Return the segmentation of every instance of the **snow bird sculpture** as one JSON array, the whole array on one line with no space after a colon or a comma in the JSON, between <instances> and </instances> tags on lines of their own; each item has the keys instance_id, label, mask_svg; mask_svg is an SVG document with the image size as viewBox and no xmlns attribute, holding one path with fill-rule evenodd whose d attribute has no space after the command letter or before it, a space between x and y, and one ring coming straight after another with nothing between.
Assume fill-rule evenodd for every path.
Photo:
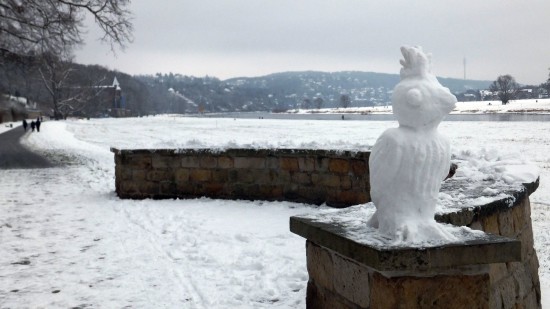
<instances>
[{"instance_id":1,"label":"snow bird sculpture","mask_svg":"<svg viewBox=\"0 0 550 309\"><path fill-rule=\"evenodd\" d=\"M450 160L450 145L448 140L437 132L437 128L444 117L454 109L456 98L449 90L441 85L431 71L431 55L424 53L421 47L400 47L404 59L400 61L403 67L400 72L401 81L394 89L392 98L393 112L399 123L399 127L386 130L378 139L373 147L369 160L371 195L376 211L367 224L401 241L412 240L455 239L434 218L436 205L441 184L449 172Z\"/></svg>"}]
</instances>

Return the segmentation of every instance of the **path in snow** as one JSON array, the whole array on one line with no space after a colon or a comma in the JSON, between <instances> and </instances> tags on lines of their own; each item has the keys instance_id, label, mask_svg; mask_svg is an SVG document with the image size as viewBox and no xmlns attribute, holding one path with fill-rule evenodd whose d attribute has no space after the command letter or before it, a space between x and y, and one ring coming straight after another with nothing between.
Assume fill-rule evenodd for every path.
<instances>
[{"instance_id":1,"label":"path in snow","mask_svg":"<svg viewBox=\"0 0 550 309\"><path fill-rule=\"evenodd\" d=\"M31 151L20 144L21 137L26 134L40 134L37 132L31 132L30 128L26 133L21 126L0 134L0 169L27 168L44 168L54 166L47 159Z\"/></svg>"}]
</instances>

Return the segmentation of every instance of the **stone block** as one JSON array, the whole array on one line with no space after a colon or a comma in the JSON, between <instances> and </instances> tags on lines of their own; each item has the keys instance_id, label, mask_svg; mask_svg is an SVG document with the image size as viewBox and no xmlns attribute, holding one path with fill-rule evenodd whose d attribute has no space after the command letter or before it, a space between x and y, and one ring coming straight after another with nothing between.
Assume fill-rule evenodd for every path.
<instances>
[{"instance_id":1,"label":"stone block","mask_svg":"<svg viewBox=\"0 0 550 309\"><path fill-rule=\"evenodd\" d=\"M218 161L216 157L210 156L204 156L199 159L199 165L201 168L205 168L212 169L216 168L218 164Z\"/></svg>"},{"instance_id":2,"label":"stone block","mask_svg":"<svg viewBox=\"0 0 550 309\"><path fill-rule=\"evenodd\" d=\"M494 263L488 265L489 273L491 281L493 284L498 282L504 278L510 276L506 263Z\"/></svg>"},{"instance_id":3,"label":"stone block","mask_svg":"<svg viewBox=\"0 0 550 309\"><path fill-rule=\"evenodd\" d=\"M516 264L512 272L512 276L514 280L516 291L516 298L521 300L529 294L533 289L533 281L530 273L528 268L521 262L511 263L509 264Z\"/></svg>"},{"instance_id":4,"label":"stone block","mask_svg":"<svg viewBox=\"0 0 550 309\"><path fill-rule=\"evenodd\" d=\"M333 287L335 292L357 305L364 308L368 308L370 304L370 296L369 271L366 267L333 252L332 257L334 270L335 268L333 283Z\"/></svg>"},{"instance_id":5,"label":"stone block","mask_svg":"<svg viewBox=\"0 0 550 309\"><path fill-rule=\"evenodd\" d=\"M306 248L307 268L310 279L311 278L319 285L329 290L333 290L334 267L332 257L332 255L330 251L307 240L306 244Z\"/></svg>"},{"instance_id":6,"label":"stone block","mask_svg":"<svg viewBox=\"0 0 550 309\"><path fill-rule=\"evenodd\" d=\"M315 161L313 158L309 157L300 157L299 156L298 161L299 170L303 172L311 172L315 170Z\"/></svg>"},{"instance_id":7,"label":"stone block","mask_svg":"<svg viewBox=\"0 0 550 309\"><path fill-rule=\"evenodd\" d=\"M300 184L304 184L308 185L312 183L311 177L308 173L300 172L294 172L296 173L292 173L291 176L292 182L294 182Z\"/></svg>"},{"instance_id":8,"label":"stone block","mask_svg":"<svg viewBox=\"0 0 550 309\"><path fill-rule=\"evenodd\" d=\"M531 255L534 250L534 240L532 228L530 223L525 226L524 227L517 237L521 242L522 243L521 248L522 246L522 255L523 259L524 259Z\"/></svg>"},{"instance_id":9,"label":"stone block","mask_svg":"<svg viewBox=\"0 0 550 309\"><path fill-rule=\"evenodd\" d=\"M277 185L283 185L288 183L291 182L291 172L287 171L279 170L274 174L274 184Z\"/></svg>"},{"instance_id":10,"label":"stone block","mask_svg":"<svg viewBox=\"0 0 550 309\"><path fill-rule=\"evenodd\" d=\"M171 181L164 181L160 182L160 195L164 197L173 197L177 196L177 188L176 183L175 183Z\"/></svg>"},{"instance_id":11,"label":"stone block","mask_svg":"<svg viewBox=\"0 0 550 309\"><path fill-rule=\"evenodd\" d=\"M498 218L498 223L500 234L501 235L507 237L514 237L517 235L514 231L513 217L512 210L511 208L507 208L509 209L499 211L497 216Z\"/></svg>"},{"instance_id":12,"label":"stone block","mask_svg":"<svg viewBox=\"0 0 550 309\"><path fill-rule=\"evenodd\" d=\"M224 184L222 183L217 183L213 182L215 183L205 183L202 188L203 188L203 194L207 196L216 197L222 195L224 192Z\"/></svg>"},{"instance_id":13,"label":"stone block","mask_svg":"<svg viewBox=\"0 0 550 309\"><path fill-rule=\"evenodd\" d=\"M200 161L199 157L193 156L185 156L181 158L181 167L186 168L199 168L200 166Z\"/></svg>"},{"instance_id":14,"label":"stone block","mask_svg":"<svg viewBox=\"0 0 550 309\"><path fill-rule=\"evenodd\" d=\"M240 170L235 170L236 174L236 178L233 180L238 183L249 184L256 183L256 180L259 176L260 178L261 170L254 170L238 169ZM257 172L260 171L259 173Z\"/></svg>"},{"instance_id":15,"label":"stone block","mask_svg":"<svg viewBox=\"0 0 550 309\"><path fill-rule=\"evenodd\" d=\"M340 186L340 176L331 174L325 174L323 175L318 175L319 178L317 180L317 176L312 175L312 180L314 184L318 183L324 186L332 188L339 188Z\"/></svg>"},{"instance_id":16,"label":"stone block","mask_svg":"<svg viewBox=\"0 0 550 309\"><path fill-rule=\"evenodd\" d=\"M234 160L234 168L241 169L264 169L266 165L266 158L264 157L235 157Z\"/></svg>"},{"instance_id":17,"label":"stone block","mask_svg":"<svg viewBox=\"0 0 550 309\"><path fill-rule=\"evenodd\" d=\"M131 179L135 181L139 181L146 180L147 178L147 174L149 170L137 169L135 169L131 171L132 174Z\"/></svg>"},{"instance_id":18,"label":"stone block","mask_svg":"<svg viewBox=\"0 0 550 309\"><path fill-rule=\"evenodd\" d=\"M499 292L501 296L502 304L501 308L505 309L509 309L514 308L516 301L516 294L515 285L513 277L510 276L499 282L497 286L498 286Z\"/></svg>"},{"instance_id":19,"label":"stone block","mask_svg":"<svg viewBox=\"0 0 550 309\"><path fill-rule=\"evenodd\" d=\"M149 181L157 182L164 181L173 181L174 179L174 175L172 171L166 170L155 169L148 172L147 171L147 175L146 179Z\"/></svg>"},{"instance_id":20,"label":"stone block","mask_svg":"<svg viewBox=\"0 0 550 309\"><path fill-rule=\"evenodd\" d=\"M130 168L126 167L122 167L118 168L119 167L115 168L115 177L121 180L131 180L133 177L133 170Z\"/></svg>"},{"instance_id":21,"label":"stone block","mask_svg":"<svg viewBox=\"0 0 550 309\"><path fill-rule=\"evenodd\" d=\"M190 170L186 168L180 168L176 170L175 175L175 181L178 182L188 182L189 180Z\"/></svg>"},{"instance_id":22,"label":"stone block","mask_svg":"<svg viewBox=\"0 0 550 309\"><path fill-rule=\"evenodd\" d=\"M523 308L527 309L531 309L531 308L535 309L539 308L540 309L541 307L540 298L540 294L537 300L537 294L533 289L522 301Z\"/></svg>"},{"instance_id":23,"label":"stone block","mask_svg":"<svg viewBox=\"0 0 550 309\"><path fill-rule=\"evenodd\" d=\"M196 185L186 181L187 182L178 182L176 183L176 187L178 194L178 196L191 196L195 194L195 191Z\"/></svg>"},{"instance_id":24,"label":"stone block","mask_svg":"<svg viewBox=\"0 0 550 309\"><path fill-rule=\"evenodd\" d=\"M481 225L480 221L476 221L472 222L469 226L470 228L474 230L478 230L482 231L483 230L482 223Z\"/></svg>"},{"instance_id":25,"label":"stone block","mask_svg":"<svg viewBox=\"0 0 550 309\"><path fill-rule=\"evenodd\" d=\"M267 198L265 199L272 200L284 200L283 197L283 188L282 186L274 185L260 185L259 188L260 194L261 194Z\"/></svg>"},{"instance_id":26,"label":"stone block","mask_svg":"<svg viewBox=\"0 0 550 309\"><path fill-rule=\"evenodd\" d=\"M313 309L363 309L352 303L348 302L343 298L336 294L331 291L317 285L314 281L310 279L307 285L306 308Z\"/></svg>"},{"instance_id":27,"label":"stone block","mask_svg":"<svg viewBox=\"0 0 550 309\"><path fill-rule=\"evenodd\" d=\"M279 158L279 166L281 170L292 172L296 172L300 170L299 169L298 159L294 157L283 157Z\"/></svg>"},{"instance_id":28,"label":"stone block","mask_svg":"<svg viewBox=\"0 0 550 309\"><path fill-rule=\"evenodd\" d=\"M341 176L340 179L340 188L343 190L348 190L352 189L352 182L349 176Z\"/></svg>"},{"instance_id":29,"label":"stone block","mask_svg":"<svg viewBox=\"0 0 550 309\"><path fill-rule=\"evenodd\" d=\"M536 292L538 296L538 302L540 303L541 292L540 289L540 281L538 273L539 265L539 263L537 255L535 251L533 251L532 255L526 260L526 264L525 265L531 276Z\"/></svg>"},{"instance_id":30,"label":"stone block","mask_svg":"<svg viewBox=\"0 0 550 309\"><path fill-rule=\"evenodd\" d=\"M364 160L351 160L351 170L355 176L362 177L368 176L368 161Z\"/></svg>"},{"instance_id":31,"label":"stone block","mask_svg":"<svg viewBox=\"0 0 550 309\"><path fill-rule=\"evenodd\" d=\"M484 231L491 234L500 235L500 233L498 225L498 214L495 213L488 216L481 218L481 223Z\"/></svg>"},{"instance_id":32,"label":"stone block","mask_svg":"<svg viewBox=\"0 0 550 309\"><path fill-rule=\"evenodd\" d=\"M180 166L180 163L177 157L173 156L168 156L157 154L153 154L152 159L152 167L156 169L162 169L178 167Z\"/></svg>"},{"instance_id":33,"label":"stone block","mask_svg":"<svg viewBox=\"0 0 550 309\"><path fill-rule=\"evenodd\" d=\"M215 182L223 183L228 181L229 179L229 173L227 169L218 169L216 170L212 170L212 181Z\"/></svg>"},{"instance_id":34,"label":"stone block","mask_svg":"<svg viewBox=\"0 0 550 309\"><path fill-rule=\"evenodd\" d=\"M229 169L234 167L233 158L225 156L222 156L218 157L218 167L224 169Z\"/></svg>"},{"instance_id":35,"label":"stone block","mask_svg":"<svg viewBox=\"0 0 550 309\"><path fill-rule=\"evenodd\" d=\"M397 277L387 278L376 272L372 275L371 288L371 308L405 308L409 309L420 308L444 308L448 309L479 308L489 308L490 289L489 274L467 275L458 274L456 275L442 275L431 277Z\"/></svg>"},{"instance_id":36,"label":"stone block","mask_svg":"<svg viewBox=\"0 0 550 309\"><path fill-rule=\"evenodd\" d=\"M203 169L195 169L190 171L189 180L193 182L203 182L210 181L212 176L212 172L211 170Z\"/></svg>"},{"instance_id":37,"label":"stone block","mask_svg":"<svg viewBox=\"0 0 550 309\"><path fill-rule=\"evenodd\" d=\"M266 168L274 170L277 169L279 169L279 161L278 157L275 157L271 156L266 158Z\"/></svg>"},{"instance_id":38,"label":"stone block","mask_svg":"<svg viewBox=\"0 0 550 309\"><path fill-rule=\"evenodd\" d=\"M151 156L149 155L128 155L125 160L127 164L126 165L131 168L142 169L150 169L152 166Z\"/></svg>"},{"instance_id":39,"label":"stone block","mask_svg":"<svg viewBox=\"0 0 550 309\"><path fill-rule=\"evenodd\" d=\"M526 209L525 209L528 204L524 202L523 202L518 205L514 206L512 209L512 213L514 229L515 232L518 233L522 230L524 226L527 222L526 215Z\"/></svg>"},{"instance_id":40,"label":"stone block","mask_svg":"<svg viewBox=\"0 0 550 309\"><path fill-rule=\"evenodd\" d=\"M350 164L348 160L331 158L329 162L329 171L333 173L344 174L348 174L350 170Z\"/></svg>"},{"instance_id":41,"label":"stone block","mask_svg":"<svg viewBox=\"0 0 550 309\"><path fill-rule=\"evenodd\" d=\"M120 182L120 191L126 195L138 195L140 192L138 187L137 182L131 181L124 181Z\"/></svg>"},{"instance_id":42,"label":"stone block","mask_svg":"<svg viewBox=\"0 0 550 309\"><path fill-rule=\"evenodd\" d=\"M330 159L325 157L317 157L315 161L315 170L319 172L324 172L328 171L328 170Z\"/></svg>"}]
</instances>

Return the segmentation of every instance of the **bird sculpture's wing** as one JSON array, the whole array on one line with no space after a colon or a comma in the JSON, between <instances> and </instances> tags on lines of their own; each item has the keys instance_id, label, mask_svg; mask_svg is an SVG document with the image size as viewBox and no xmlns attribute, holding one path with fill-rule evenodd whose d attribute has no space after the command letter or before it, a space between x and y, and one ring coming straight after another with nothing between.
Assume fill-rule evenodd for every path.
<instances>
[{"instance_id":1,"label":"bird sculpture's wing","mask_svg":"<svg viewBox=\"0 0 550 309\"><path fill-rule=\"evenodd\" d=\"M383 194L395 194L395 192L391 192L390 188L395 184L403 158L403 147L396 136L395 131L390 129L384 132L378 139L372 149L369 160L370 183L371 189L371 198L375 205L382 195Z\"/></svg>"}]
</instances>

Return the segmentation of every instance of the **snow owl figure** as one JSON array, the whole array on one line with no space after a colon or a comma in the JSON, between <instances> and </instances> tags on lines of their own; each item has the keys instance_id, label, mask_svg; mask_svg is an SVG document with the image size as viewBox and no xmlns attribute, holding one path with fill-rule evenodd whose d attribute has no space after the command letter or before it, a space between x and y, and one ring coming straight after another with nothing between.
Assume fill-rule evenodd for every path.
<instances>
[{"instance_id":1,"label":"snow owl figure","mask_svg":"<svg viewBox=\"0 0 550 309\"><path fill-rule=\"evenodd\" d=\"M453 110L457 99L448 89L442 86L431 72L431 55L424 54L421 47L400 47L404 59L400 61L403 67L400 72L401 81L394 89L392 98L393 112L399 123L399 127L386 130L378 139L373 147L369 160L371 195L376 211L367 224L380 230L379 231L401 241L417 241L439 239L453 239L452 235L445 230L434 218L436 205L441 184L449 171L450 163L450 145L448 140L437 132L438 126L445 116Z\"/></svg>"}]
</instances>

